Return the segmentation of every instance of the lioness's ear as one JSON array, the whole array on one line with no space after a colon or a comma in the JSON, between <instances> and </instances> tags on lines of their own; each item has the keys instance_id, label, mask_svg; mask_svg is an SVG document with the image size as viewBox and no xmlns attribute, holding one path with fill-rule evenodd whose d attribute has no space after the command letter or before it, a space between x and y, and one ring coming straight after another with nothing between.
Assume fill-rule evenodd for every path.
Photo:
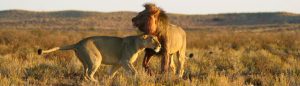
<instances>
[{"instance_id":1,"label":"lioness's ear","mask_svg":"<svg viewBox=\"0 0 300 86\"><path fill-rule=\"evenodd\" d=\"M141 38L145 40L146 39L148 38L148 35L143 35Z\"/></svg>"}]
</instances>

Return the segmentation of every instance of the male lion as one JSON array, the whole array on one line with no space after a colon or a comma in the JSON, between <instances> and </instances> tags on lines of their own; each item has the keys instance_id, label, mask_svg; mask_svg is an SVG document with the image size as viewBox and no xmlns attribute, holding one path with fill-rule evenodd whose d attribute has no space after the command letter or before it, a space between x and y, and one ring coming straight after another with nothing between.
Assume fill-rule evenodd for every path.
<instances>
[{"instance_id":1,"label":"male lion","mask_svg":"<svg viewBox=\"0 0 300 86\"><path fill-rule=\"evenodd\" d=\"M185 60L186 44L186 34L184 30L180 27L177 26L170 23L167 16L165 12L153 4L149 3L144 5L145 9L132 19L133 25L146 34L149 34L157 36L159 40L162 45L162 49L160 53L161 54L163 54L163 57L161 61L161 67L162 72L167 72L168 70L169 65L170 65L172 70L177 73L179 77L182 77L184 72L184 68L183 70ZM143 67L145 68L146 72L150 72L149 66L148 64L150 59L155 53L154 51L150 49L145 49L146 53L143 62ZM179 58L179 65L178 70L175 69L175 65L173 61L173 55L176 54Z\"/></svg>"},{"instance_id":2,"label":"male lion","mask_svg":"<svg viewBox=\"0 0 300 86\"><path fill-rule=\"evenodd\" d=\"M89 37L82 40L75 44L66 46L51 48L53 49L45 50L39 49L37 54L49 53L58 50L74 50L77 57L81 62L83 65L84 71L83 75L85 80L86 79L93 81L96 81L93 76L94 74L97 70L101 63L113 66L110 72L111 77L113 77L118 69L122 67L128 72L130 71L134 76L137 72L133 65L132 64L137 58L138 54L144 50L146 48L150 48L155 50L155 52L159 52L161 47L161 46L156 36L150 35L140 35L138 36L130 36L123 38L118 37L100 36Z\"/></svg>"}]
</instances>

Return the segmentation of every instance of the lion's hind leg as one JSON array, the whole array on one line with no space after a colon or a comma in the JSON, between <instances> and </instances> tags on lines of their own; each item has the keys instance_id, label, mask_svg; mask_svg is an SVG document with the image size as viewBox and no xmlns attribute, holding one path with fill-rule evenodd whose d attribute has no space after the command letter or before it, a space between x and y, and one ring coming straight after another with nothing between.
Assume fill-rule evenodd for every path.
<instances>
[{"instance_id":1,"label":"lion's hind leg","mask_svg":"<svg viewBox=\"0 0 300 86\"><path fill-rule=\"evenodd\" d=\"M170 61L170 68L171 70L175 75L176 71L176 66L174 60L174 54L171 54L169 59L170 59L169 63Z\"/></svg>"},{"instance_id":2,"label":"lion's hind leg","mask_svg":"<svg viewBox=\"0 0 300 86\"><path fill-rule=\"evenodd\" d=\"M185 51L182 51L178 52L179 56L178 54L179 58L178 56L179 63L179 67L177 73L179 77L182 77L184 72L184 68L185 58Z\"/></svg>"}]
</instances>

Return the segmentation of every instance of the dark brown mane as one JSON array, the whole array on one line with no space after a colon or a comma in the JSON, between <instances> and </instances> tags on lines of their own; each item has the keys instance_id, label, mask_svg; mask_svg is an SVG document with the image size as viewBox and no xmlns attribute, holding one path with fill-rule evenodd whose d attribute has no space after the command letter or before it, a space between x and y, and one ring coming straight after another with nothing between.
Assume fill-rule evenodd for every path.
<instances>
[{"instance_id":1,"label":"dark brown mane","mask_svg":"<svg viewBox=\"0 0 300 86\"><path fill-rule=\"evenodd\" d=\"M165 11L161 9L160 12L160 13L158 17L158 21L165 25L166 25L170 22L169 21L168 17Z\"/></svg>"},{"instance_id":2,"label":"dark brown mane","mask_svg":"<svg viewBox=\"0 0 300 86\"><path fill-rule=\"evenodd\" d=\"M148 3L144 4L144 6L146 9L153 6L156 7L156 5L152 3Z\"/></svg>"},{"instance_id":3,"label":"dark brown mane","mask_svg":"<svg viewBox=\"0 0 300 86\"><path fill-rule=\"evenodd\" d=\"M161 12L160 13L157 20L158 21L157 28L158 28L157 31L158 35L162 35L165 34L169 25L169 20L167 15L166 12L161 9L160 10Z\"/></svg>"},{"instance_id":4,"label":"dark brown mane","mask_svg":"<svg viewBox=\"0 0 300 86\"><path fill-rule=\"evenodd\" d=\"M160 13L158 17L158 21L162 24L167 25L169 21L168 18L168 17L165 11L162 9L156 6L155 4L151 3L147 3L145 4L144 5L145 9L147 10L151 8L152 7L158 8L160 11Z\"/></svg>"}]
</instances>

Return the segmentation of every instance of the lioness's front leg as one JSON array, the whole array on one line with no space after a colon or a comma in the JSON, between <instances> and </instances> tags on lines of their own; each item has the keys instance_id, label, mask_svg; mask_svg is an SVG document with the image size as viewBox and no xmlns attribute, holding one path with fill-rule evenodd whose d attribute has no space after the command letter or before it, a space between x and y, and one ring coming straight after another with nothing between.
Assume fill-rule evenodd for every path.
<instances>
[{"instance_id":1,"label":"lioness's front leg","mask_svg":"<svg viewBox=\"0 0 300 86\"><path fill-rule=\"evenodd\" d=\"M109 72L110 76L109 77L110 79L114 77L116 73L121 66L122 65L115 65L113 66L112 66L111 70Z\"/></svg>"},{"instance_id":2,"label":"lioness's front leg","mask_svg":"<svg viewBox=\"0 0 300 86\"><path fill-rule=\"evenodd\" d=\"M137 72L137 71L131 63L128 62L130 61L126 61L126 62L122 64L124 65L122 65L127 72L131 72L132 74L132 75L136 76Z\"/></svg>"}]
</instances>

